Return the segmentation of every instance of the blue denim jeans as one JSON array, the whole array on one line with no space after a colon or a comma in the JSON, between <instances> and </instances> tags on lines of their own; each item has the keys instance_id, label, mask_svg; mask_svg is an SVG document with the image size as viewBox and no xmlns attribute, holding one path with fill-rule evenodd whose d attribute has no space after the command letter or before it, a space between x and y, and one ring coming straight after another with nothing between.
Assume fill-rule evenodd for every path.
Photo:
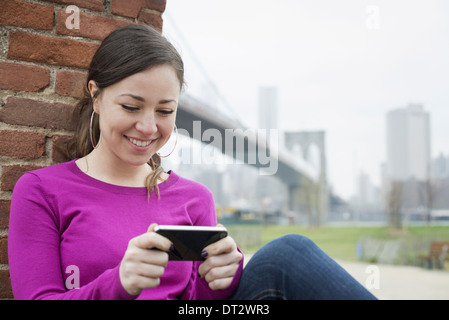
<instances>
[{"instance_id":1,"label":"blue denim jeans","mask_svg":"<svg viewBox=\"0 0 449 320\"><path fill-rule=\"evenodd\" d=\"M270 300L277 299L300 300L329 300L348 299L352 300L361 299L376 299L372 294L350 275L338 264L326 254L311 240L303 236L295 234L289 234L272 241L264 246L254 254L244 269L238 289L230 299L241 300Z\"/></svg>"}]
</instances>

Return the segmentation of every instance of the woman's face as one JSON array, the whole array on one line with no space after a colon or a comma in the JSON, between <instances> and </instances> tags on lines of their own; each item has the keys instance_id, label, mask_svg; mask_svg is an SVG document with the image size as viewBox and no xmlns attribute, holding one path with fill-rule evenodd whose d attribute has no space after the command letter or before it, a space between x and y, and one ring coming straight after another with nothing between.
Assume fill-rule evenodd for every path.
<instances>
[{"instance_id":1,"label":"woman's face","mask_svg":"<svg viewBox=\"0 0 449 320\"><path fill-rule=\"evenodd\" d=\"M103 156L114 157L110 160L120 160L128 164L136 166L145 164L150 158L155 153L167 142L174 128L177 108L180 91L180 84L174 69L167 65L159 65L128 77L104 89L94 103L94 109L99 115L101 138L98 144L97 150L102 152ZM91 81L88 86L93 95L97 89L95 83Z\"/></svg>"}]
</instances>

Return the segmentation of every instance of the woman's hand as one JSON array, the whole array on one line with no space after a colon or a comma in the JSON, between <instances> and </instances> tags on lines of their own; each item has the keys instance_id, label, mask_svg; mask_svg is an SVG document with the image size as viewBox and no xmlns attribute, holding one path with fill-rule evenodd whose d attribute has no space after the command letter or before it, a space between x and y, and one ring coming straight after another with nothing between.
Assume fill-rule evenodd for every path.
<instances>
[{"instance_id":1,"label":"woman's hand","mask_svg":"<svg viewBox=\"0 0 449 320\"><path fill-rule=\"evenodd\" d=\"M120 265L119 272L120 278L122 285L127 292L132 295L137 295L141 293L142 289L149 288L154 288L158 286L160 282L160 278L163 274L167 265L168 259L168 252L172 244L168 239L154 232L154 228L158 225L154 223L150 225L147 233L138 236L130 240L126 251ZM150 250L152 249L161 249L159 250Z\"/></svg>"},{"instance_id":2,"label":"woman's hand","mask_svg":"<svg viewBox=\"0 0 449 320\"><path fill-rule=\"evenodd\" d=\"M241 253L237 250L237 246L234 240L228 236L204 248L203 252L207 254L206 259L200 266L198 271L200 276L206 280L212 290L225 289L229 287L243 257ZM216 226L222 226L220 223Z\"/></svg>"}]
</instances>

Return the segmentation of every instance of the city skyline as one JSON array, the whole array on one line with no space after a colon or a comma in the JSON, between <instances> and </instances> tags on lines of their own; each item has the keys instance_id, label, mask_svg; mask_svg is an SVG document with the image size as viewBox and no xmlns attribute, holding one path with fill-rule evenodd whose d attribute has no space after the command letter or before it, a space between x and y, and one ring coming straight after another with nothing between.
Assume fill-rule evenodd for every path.
<instances>
[{"instance_id":1,"label":"city skyline","mask_svg":"<svg viewBox=\"0 0 449 320\"><path fill-rule=\"evenodd\" d=\"M205 97L204 86L212 83L232 107L231 111L248 127L257 128L257 99L259 86L274 86L278 88L279 106L279 127L280 131L326 131L329 182L336 194L346 199L356 194L357 174L362 171L369 175L377 186L381 183L381 165L386 159L385 115L389 110L413 103L422 104L431 114L432 159L442 153L447 155L449 151L448 128L446 124L449 95L446 85L449 81L449 43L445 40L449 31L449 2L440 0L422 2L398 0L394 2L374 1L369 4L351 0L339 2L324 0L314 2L306 1L279 1L274 7L271 1L216 1L192 0L187 3L179 0L168 1L164 19L164 33L180 50L186 61L187 91ZM205 70L208 76L199 73L198 69ZM214 103L213 98L206 97L208 102ZM181 38L175 30L183 32ZM196 57L191 59L192 51Z\"/></svg>"}]
</instances>

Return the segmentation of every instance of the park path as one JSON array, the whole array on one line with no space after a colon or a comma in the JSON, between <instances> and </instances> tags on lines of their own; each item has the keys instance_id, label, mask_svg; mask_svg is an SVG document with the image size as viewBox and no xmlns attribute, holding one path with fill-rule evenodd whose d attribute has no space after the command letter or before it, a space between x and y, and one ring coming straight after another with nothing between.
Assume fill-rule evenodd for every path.
<instances>
[{"instance_id":1,"label":"park path","mask_svg":"<svg viewBox=\"0 0 449 320\"><path fill-rule=\"evenodd\" d=\"M361 262L338 261L338 263L363 285L367 287L378 299L383 300L449 300L449 271L435 270L430 270L418 267L410 266L401 266L376 264L379 277L378 288L369 289L375 284L368 278L373 275L373 271L372 264Z\"/></svg>"}]
</instances>

